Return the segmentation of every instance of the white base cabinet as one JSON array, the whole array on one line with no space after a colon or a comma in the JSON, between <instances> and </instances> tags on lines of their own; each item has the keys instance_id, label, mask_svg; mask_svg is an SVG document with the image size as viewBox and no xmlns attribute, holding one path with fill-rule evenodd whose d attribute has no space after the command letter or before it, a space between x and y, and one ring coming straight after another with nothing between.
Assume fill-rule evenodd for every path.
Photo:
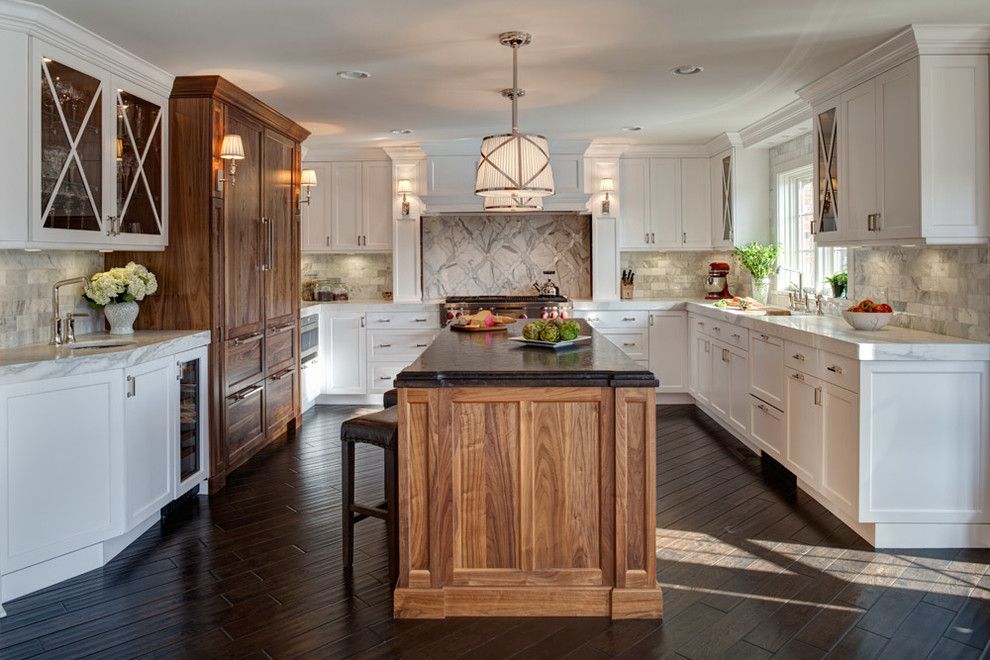
<instances>
[{"instance_id":1,"label":"white base cabinet","mask_svg":"<svg viewBox=\"0 0 990 660\"><path fill-rule=\"evenodd\" d=\"M0 385L0 580L0 603L10 600L103 565L157 520L162 507L207 477L206 347L121 369ZM191 359L201 360L200 409L192 411L199 426L198 471L188 475L186 483L179 483L179 435L183 418L179 403L180 366Z\"/></svg>"},{"instance_id":2,"label":"white base cabinet","mask_svg":"<svg viewBox=\"0 0 990 660\"><path fill-rule=\"evenodd\" d=\"M689 314L689 390L697 403L744 443L778 461L795 475L799 486L876 547L984 547L990 544L990 405L990 363L915 360L895 361L858 360L749 329L749 354L723 339L745 334L746 329L696 313ZM736 411L741 411L747 425L741 424Z\"/></svg>"}]
</instances>

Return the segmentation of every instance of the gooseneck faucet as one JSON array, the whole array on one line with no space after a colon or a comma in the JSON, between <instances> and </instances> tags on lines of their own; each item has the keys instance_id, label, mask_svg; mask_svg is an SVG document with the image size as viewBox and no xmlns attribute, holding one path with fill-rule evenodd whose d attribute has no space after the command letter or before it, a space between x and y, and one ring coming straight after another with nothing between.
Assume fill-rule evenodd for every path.
<instances>
[{"instance_id":1,"label":"gooseneck faucet","mask_svg":"<svg viewBox=\"0 0 990 660\"><path fill-rule=\"evenodd\" d=\"M53 313L51 321L51 328L50 345L60 345L66 342L71 343L75 341L74 332L74 319L78 314L67 314L65 320L60 316L59 289L64 286L75 284L89 284L89 277L82 276L73 278L57 281L52 288L52 305Z\"/></svg>"}]
</instances>

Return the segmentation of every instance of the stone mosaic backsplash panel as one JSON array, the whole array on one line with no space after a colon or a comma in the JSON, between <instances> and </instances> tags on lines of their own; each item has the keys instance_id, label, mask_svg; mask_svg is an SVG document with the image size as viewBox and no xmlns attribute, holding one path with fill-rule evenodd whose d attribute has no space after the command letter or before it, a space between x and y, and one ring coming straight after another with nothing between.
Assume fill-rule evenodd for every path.
<instances>
[{"instance_id":1,"label":"stone mosaic backsplash panel","mask_svg":"<svg viewBox=\"0 0 990 660\"><path fill-rule=\"evenodd\" d=\"M543 270L556 270L554 280L560 287L563 294L571 298L591 298L591 216L573 213L541 213L537 214L447 215L422 217L423 299L443 298L448 295L534 294L532 283L545 280Z\"/></svg>"},{"instance_id":2,"label":"stone mosaic backsplash panel","mask_svg":"<svg viewBox=\"0 0 990 660\"><path fill-rule=\"evenodd\" d=\"M103 255L97 252L57 251L30 253L19 250L0 250L0 348L8 348L49 341L51 314L51 287L56 281L79 276L88 276L103 270ZM83 300L80 285L62 288L60 302L62 312L74 311L89 314L89 319L76 319L77 334L91 332L93 328L104 329L102 314L90 308Z\"/></svg>"},{"instance_id":3,"label":"stone mosaic backsplash panel","mask_svg":"<svg viewBox=\"0 0 990 660\"><path fill-rule=\"evenodd\" d=\"M634 298L651 299L704 297L709 266L710 262L725 262L730 263L729 288L732 295L751 295L751 276L730 252L691 251L693 252L677 252L624 252L619 255L622 270L632 269L635 273L634 288Z\"/></svg>"},{"instance_id":4,"label":"stone mosaic backsplash panel","mask_svg":"<svg viewBox=\"0 0 990 660\"><path fill-rule=\"evenodd\" d=\"M898 313L892 321L893 325L982 341L990 341L990 246L973 246L969 247L915 247L859 248L855 250L851 280L852 296L857 299L870 298L877 302L888 302Z\"/></svg>"},{"instance_id":5,"label":"stone mosaic backsplash panel","mask_svg":"<svg viewBox=\"0 0 990 660\"><path fill-rule=\"evenodd\" d=\"M303 254L301 260L301 280L327 280L333 285L341 285L352 300L381 300L383 292L392 290L393 282L391 253L376 254Z\"/></svg>"}]
</instances>

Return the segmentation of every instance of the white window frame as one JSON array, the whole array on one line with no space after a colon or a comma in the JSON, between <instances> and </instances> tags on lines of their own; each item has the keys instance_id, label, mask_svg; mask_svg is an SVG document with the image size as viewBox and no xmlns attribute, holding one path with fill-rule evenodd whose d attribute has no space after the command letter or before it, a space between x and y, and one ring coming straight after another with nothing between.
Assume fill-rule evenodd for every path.
<instances>
[{"instance_id":1,"label":"white window frame","mask_svg":"<svg viewBox=\"0 0 990 660\"><path fill-rule=\"evenodd\" d=\"M803 224L813 222L813 213L801 220L798 215L797 182L804 180L813 183L813 168L810 163L800 162L793 162L776 174L777 203L776 207L775 232L778 241L782 247L780 262L780 267L794 269L801 264L801 254L799 233ZM831 248L815 247L812 254L814 273L805 273L804 284L805 288L831 295L831 290L825 282L825 277L835 273L840 259L845 256L847 272L852 272L851 252L844 248ZM785 293L793 286L797 286L798 276L793 272L781 270L776 280L778 293ZM845 295L849 298L852 283L851 278Z\"/></svg>"}]
</instances>

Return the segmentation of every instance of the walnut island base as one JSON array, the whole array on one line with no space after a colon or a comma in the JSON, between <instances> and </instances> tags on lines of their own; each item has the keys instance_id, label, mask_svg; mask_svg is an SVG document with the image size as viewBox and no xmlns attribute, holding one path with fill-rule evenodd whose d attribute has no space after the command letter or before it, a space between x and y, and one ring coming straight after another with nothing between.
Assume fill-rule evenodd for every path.
<instances>
[{"instance_id":1,"label":"walnut island base","mask_svg":"<svg viewBox=\"0 0 990 660\"><path fill-rule=\"evenodd\" d=\"M443 618L447 616L582 616L661 619L663 595L656 581L655 544L656 457L655 452L655 376L629 359L607 339L596 334L588 345L555 352L508 342L505 333L467 334L443 332L425 353L396 379L399 395L399 582L393 598L395 618Z\"/></svg>"}]
</instances>

